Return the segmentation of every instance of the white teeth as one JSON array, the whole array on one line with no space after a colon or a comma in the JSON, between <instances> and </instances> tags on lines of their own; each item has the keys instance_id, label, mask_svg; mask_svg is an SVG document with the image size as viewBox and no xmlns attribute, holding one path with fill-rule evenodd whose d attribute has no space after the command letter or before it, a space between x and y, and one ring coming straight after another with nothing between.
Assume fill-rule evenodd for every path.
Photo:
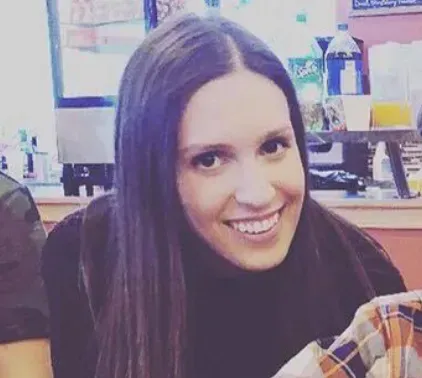
<instances>
[{"instance_id":1,"label":"white teeth","mask_svg":"<svg viewBox=\"0 0 422 378\"><path fill-rule=\"evenodd\" d=\"M256 221L256 222L253 223L253 232L256 233L262 232L261 231L263 223L262 221L261 223Z\"/></svg>"},{"instance_id":2,"label":"white teeth","mask_svg":"<svg viewBox=\"0 0 422 378\"><path fill-rule=\"evenodd\" d=\"M267 219L262 221L240 222L231 222L230 225L235 229L243 233L256 234L266 232L273 228L278 221L280 216L278 212L271 217Z\"/></svg>"}]
</instances>

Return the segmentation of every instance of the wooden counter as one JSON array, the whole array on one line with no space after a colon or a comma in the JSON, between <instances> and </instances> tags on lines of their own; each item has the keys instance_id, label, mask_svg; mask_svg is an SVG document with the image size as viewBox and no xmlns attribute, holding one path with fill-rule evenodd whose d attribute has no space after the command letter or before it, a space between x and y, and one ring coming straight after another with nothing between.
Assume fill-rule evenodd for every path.
<instances>
[{"instance_id":1,"label":"wooden counter","mask_svg":"<svg viewBox=\"0 0 422 378\"><path fill-rule=\"evenodd\" d=\"M403 200L397 199L383 200L360 198L342 198L326 192L315 195L315 199L351 222L365 229L384 246L394 262L402 272L409 289L422 288L422 198ZM47 230L49 230L66 215L88 204L91 199L84 197L34 197Z\"/></svg>"},{"instance_id":2,"label":"wooden counter","mask_svg":"<svg viewBox=\"0 0 422 378\"><path fill-rule=\"evenodd\" d=\"M422 198L406 199L377 200L373 199L335 199L327 197L328 198L318 198L319 202L351 222L363 228L388 229L422 230Z\"/></svg>"},{"instance_id":3,"label":"wooden counter","mask_svg":"<svg viewBox=\"0 0 422 378\"><path fill-rule=\"evenodd\" d=\"M389 254L395 264L403 274L406 284L409 289L422 289L422 199L398 200L340 199L334 199L324 198L321 202L335 212L364 229L382 245Z\"/></svg>"},{"instance_id":4,"label":"wooden counter","mask_svg":"<svg viewBox=\"0 0 422 378\"><path fill-rule=\"evenodd\" d=\"M91 198L83 197L66 197L34 197L36 203L42 220L45 226L48 231L58 222L63 219L66 215L70 214L78 209L86 206L90 202Z\"/></svg>"},{"instance_id":5,"label":"wooden counter","mask_svg":"<svg viewBox=\"0 0 422 378\"><path fill-rule=\"evenodd\" d=\"M422 198L418 198L405 200L399 199L381 200L362 198L342 198L338 196L331 196L329 192L323 194L319 193L315 197L318 201L330 209L352 222L365 229L422 230ZM63 217L79 208L86 206L92 200L88 197L34 197L40 212L41 217L46 224L53 224L61 220Z\"/></svg>"}]
</instances>

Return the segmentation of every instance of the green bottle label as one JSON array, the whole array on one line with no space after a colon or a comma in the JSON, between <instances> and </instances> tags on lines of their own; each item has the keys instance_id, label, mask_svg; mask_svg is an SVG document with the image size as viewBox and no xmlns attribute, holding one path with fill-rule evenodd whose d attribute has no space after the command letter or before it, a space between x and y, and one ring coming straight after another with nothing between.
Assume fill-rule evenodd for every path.
<instances>
[{"instance_id":1,"label":"green bottle label","mask_svg":"<svg viewBox=\"0 0 422 378\"><path fill-rule=\"evenodd\" d=\"M290 58L288 62L289 66L289 71L292 77L293 82L300 87L304 84L310 83L314 83L323 86L323 79L322 75L323 65L322 59L312 58Z\"/></svg>"}]
</instances>

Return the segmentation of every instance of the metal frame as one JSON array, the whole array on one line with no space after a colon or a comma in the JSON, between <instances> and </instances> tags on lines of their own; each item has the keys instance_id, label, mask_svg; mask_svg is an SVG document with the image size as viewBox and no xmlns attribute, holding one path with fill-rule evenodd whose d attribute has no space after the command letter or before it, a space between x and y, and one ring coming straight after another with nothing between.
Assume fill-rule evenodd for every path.
<instances>
[{"instance_id":1,"label":"metal frame","mask_svg":"<svg viewBox=\"0 0 422 378\"><path fill-rule=\"evenodd\" d=\"M307 133L307 141L309 145L315 145L334 142L347 143L363 143L385 141L388 153L390 158L390 162L394 180L398 195L402 199L407 199L414 198L416 195L410 192L404 169L401 153L400 143L407 141L418 141L422 142L422 138L421 131L413 128L402 128L389 129L381 130L383 129L364 131L327 131Z\"/></svg>"},{"instance_id":2,"label":"metal frame","mask_svg":"<svg viewBox=\"0 0 422 378\"><path fill-rule=\"evenodd\" d=\"M61 0L46 0L48 21L50 50L52 73L53 91L55 108L89 108L114 107L117 99L117 95L96 96L64 97L64 91L61 44L59 14L57 2ZM156 25L156 11L155 0L138 0L144 2L144 8L146 12L146 18L145 27L147 32ZM153 19L155 15L155 22Z\"/></svg>"},{"instance_id":3,"label":"metal frame","mask_svg":"<svg viewBox=\"0 0 422 378\"><path fill-rule=\"evenodd\" d=\"M401 150L399 142L386 142L387 150L390 158L390 162L394 180L396 186L397 192L399 197L403 199L408 199L416 196L411 194L405 174L404 168L401 156Z\"/></svg>"}]
</instances>

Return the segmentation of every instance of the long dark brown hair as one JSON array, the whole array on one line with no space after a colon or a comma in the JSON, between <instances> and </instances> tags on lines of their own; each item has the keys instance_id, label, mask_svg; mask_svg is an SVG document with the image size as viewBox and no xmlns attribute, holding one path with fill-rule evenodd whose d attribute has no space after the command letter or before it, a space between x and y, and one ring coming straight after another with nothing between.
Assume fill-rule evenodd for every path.
<instances>
[{"instance_id":1,"label":"long dark brown hair","mask_svg":"<svg viewBox=\"0 0 422 378\"><path fill-rule=\"evenodd\" d=\"M98 285L94 286L95 265L89 252L83 252L82 259L84 281L93 309L98 339L97 378L186 378L187 324L187 292L181 235L186 223L176 184L177 145L180 120L190 97L203 85L236 69L234 51L245 68L269 78L283 91L289 104L290 116L305 173L308 168L304 126L294 88L284 67L264 43L234 23L221 18L204 18L194 15L184 15L168 20L148 35L129 61L121 81L116 117L116 191L113 196L112 226L108 229L113 239L108 248L110 268L103 282L104 299L98 304ZM301 300L308 309L313 311L312 326L322 330L329 320L319 317L319 307L336 303L325 262L320 253L330 244L331 249L344 250L364 296L369 299L374 294L365 271L359 261L359 255L350 243L350 235L363 235L356 228L328 212L310 199L308 189L299 225L291 247L290 263L302 278L300 282ZM329 241L325 240L329 228L336 237ZM369 241L365 248L378 248Z\"/></svg>"}]
</instances>

